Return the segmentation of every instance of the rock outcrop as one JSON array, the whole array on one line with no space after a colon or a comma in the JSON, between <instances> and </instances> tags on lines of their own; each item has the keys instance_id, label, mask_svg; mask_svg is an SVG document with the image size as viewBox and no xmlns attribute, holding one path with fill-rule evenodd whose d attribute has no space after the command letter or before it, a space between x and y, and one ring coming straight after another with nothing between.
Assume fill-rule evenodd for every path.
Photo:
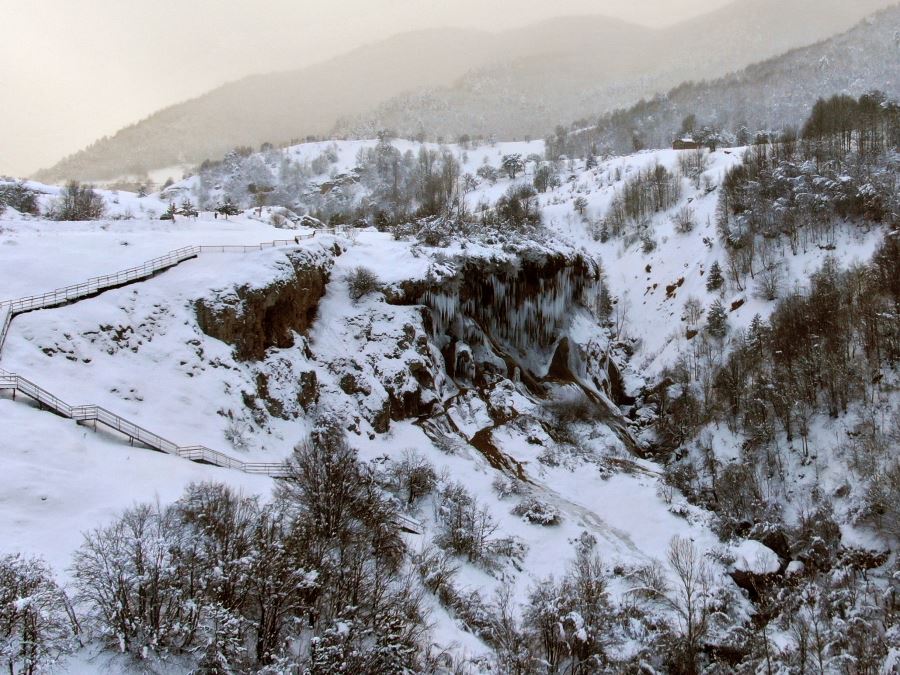
<instances>
[{"instance_id":1,"label":"rock outcrop","mask_svg":"<svg viewBox=\"0 0 900 675\"><path fill-rule=\"evenodd\" d=\"M451 377L465 383L483 386L500 378L520 379L531 387L547 373L556 345L566 333L575 310L590 305L600 269L596 262L578 253L526 248L501 259L474 257L451 261L433 278L399 284L387 294L391 303L425 305L430 311L430 336L443 354Z\"/></svg>"},{"instance_id":2,"label":"rock outcrop","mask_svg":"<svg viewBox=\"0 0 900 675\"><path fill-rule=\"evenodd\" d=\"M218 292L214 297L198 299L194 304L198 323L203 332L234 347L236 359L246 361L258 361L264 358L267 350L273 347L286 348L294 346L294 334L306 334L315 318L320 299L324 296L334 259L331 251L296 250L286 253L287 262L279 275L266 285L253 287L245 285Z\"/></svg>"}]
</instances>

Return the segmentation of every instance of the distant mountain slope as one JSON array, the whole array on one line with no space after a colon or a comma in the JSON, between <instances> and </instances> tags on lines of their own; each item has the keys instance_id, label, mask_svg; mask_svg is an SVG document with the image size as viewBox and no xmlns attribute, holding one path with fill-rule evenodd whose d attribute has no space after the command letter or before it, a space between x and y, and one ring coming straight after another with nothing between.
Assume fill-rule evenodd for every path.
<instances>
[{"instance_id":1,"label":"distant mountain slope","mask_svg":"<svg viewBox=\"0 0 900 675\"><path fill-rule=\"evenodd\" d=\"M563 120L604 112L688 79L720 75L754 61L831 35L894 0L744 0L705 16L665 30L652 30L601 17L570 17L498 34L466 30L435 30L406 34L356 50L344 56L303 70L256 76L232 83L190 101L165 109L36 174L43 181L58 181L67 178L102 179L221 156L234 145L286 141L312 134L327 134L337 123L338 134L367 135L375 128L390 128L405 135L425 130L430 136L481 133L508 138L541 133Z\"/></svg>"},{"instance_id":2,"label":"distant mountain slope","mask_svg":"<svg viewBox=\"0 0 900 675\"><path fill-rule=\"evenodd\" d=\"M819 98L841 93L856 96L879 89L894 99L900 97L900 6L894 6L866 19L847 32L827 40L748 67L736 73L711 81L684 84L663 95L602 117L596 127L583 128L552 151L564 154L581 154L590 146L622 153L631 152L636 138L644 147L667 147L678 133L686 115L696 115L698 127L707 126L737 135L743 127L752 134L759 130L779 130L787 126L800 127L812 105Z\"/></svg>"},{"instance_id":3,"label":"distant mountain slope","mask_svg":"<svg viewBox=\"0 0 900 675\"><path fill-rule=\"evenodd\" d=\"M450 138L464 133L516 138L539 135L566 119L591 118L689 80L718 77L742 67L818 41L844 31L864 17L890 3L883 1L846 2L842 0L753 0L734 3L719 10L650 35L650 42L630 40L630 36L612 36L610 40L590 39L590 19L557 22L552 28L570 35L564 49L545 49L542 53L469 73L451 87L411 92L384 103L375 112L364 114L339 126L336 133L367 136L384 127L406 137L421 132ZM540 41L547 26L536 27L532 38Z\"/></svg>"}]
</instances>

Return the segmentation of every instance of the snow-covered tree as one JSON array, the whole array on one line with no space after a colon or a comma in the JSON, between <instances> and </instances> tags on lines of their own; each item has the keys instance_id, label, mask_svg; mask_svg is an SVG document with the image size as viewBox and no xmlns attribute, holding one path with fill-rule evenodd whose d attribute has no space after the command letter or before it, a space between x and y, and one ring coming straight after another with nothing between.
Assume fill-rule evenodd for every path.
<instances>
[{"instance_id":1,"label":"snow-covered tree","mask_svg":"<svg viewBox=\"0 0 900 675\"><path fill-rule=\"evenodd\" d=\"M514 179L518 173L525 171L525 164L520 153L514 153L514 154L504 155L501 161L501 167L507 174L510 179Z\"/></svg>"},{"instance_id":2,"label":"snow-covered tree","mask_svg":"<svg viewBox=\"0 0 900 675\"><path fill-rule=\"evenodd\" d=\"M728 330L728 316L727 311L723 303L717 299L713 303L708 311L706 328L709 334L714 337L721 338L725 336Z\"/></svg>"},{"instance_id":3,"label":"snow-covered tree","mask_svg":"<svg viewBox=\"0 0 900 675\"><path fill-rule=\"evenodd\" d=\"M241 214L240 208L234 203L230 197L226 195L221 202L216 208L216 212L223 216L227 219L230 216Z\"/></svg>"},{"instance_id":4,"label":"snow-covered tree","mask_svg":"<svg viewBox=\"0 0 900 675\"><path fill-rule=\"evenodd\" d=\"M707 275L706 286L707 291L712 292L721 289L725 282L720 265L719 265L718 261L714 261L711 266Z\"/></svg>"},{"instance_id":5,"label":"snow-covered tree","mask_svg":"<svg viewBox=\"0 0 900 675\"><path fill-rule=\"evenodd\" d=\"M53 580L50 570L42 560L15 555L0 556L0 666L11 675L32 675L51 671L59 659L75 647L73 616L66 596Z\"/></svg>"}]
</instances>

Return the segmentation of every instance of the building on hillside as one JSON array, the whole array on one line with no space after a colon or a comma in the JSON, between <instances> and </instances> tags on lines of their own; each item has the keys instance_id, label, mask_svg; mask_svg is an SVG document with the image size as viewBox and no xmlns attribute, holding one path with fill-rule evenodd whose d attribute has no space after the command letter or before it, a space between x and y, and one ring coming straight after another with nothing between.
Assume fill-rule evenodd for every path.
<instances>
[{"instance_id":1,"label":"building on hillside","mask_svg":"<svg viewBox=\"0 0 900 675\"><path fill-rule=\"evenodd\" d=\"M681 138L674 141L673 146L673 150L695 150L701 147L701 144L697 141L690 137L684 137L686 138Z\"/></svg>"}]
</instances>

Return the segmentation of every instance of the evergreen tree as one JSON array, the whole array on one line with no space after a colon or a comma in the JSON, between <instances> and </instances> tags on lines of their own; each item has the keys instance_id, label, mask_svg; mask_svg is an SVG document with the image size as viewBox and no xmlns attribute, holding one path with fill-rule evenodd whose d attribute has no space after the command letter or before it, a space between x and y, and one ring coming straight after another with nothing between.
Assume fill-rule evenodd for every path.
<instances>
[{"instance_id":1,"label":"evergreen tree","mask_svg":"<svg viewBox=\"0 0 900 675\"><path fill-rule=\"evenodd\" d=\"M717 260L715 261L710 268L706 283L706 287L709 292L712 292L721 289L724 284L724 279L721 268Z\"/></svg>"},{"instance_id":2,"label":"evergreen tree","mask_svg":"<svg viewBox=\"0 0 900 675\"><path fill-rule=\"evenodd\" d=\"M728 330L728 318L726 309L720 300L716 300L709 309L707 320L707 330L710 335L720 338L724 337Z\"/></svg>"},{"instance_id":3,"label":"evergreen tree","mask_svg":"<svg viewBox=\"0 0 900 675\"><path fill-rule=\"evenodd\" d=\"M173 200L169 205L167 209L160 218L160 220L166 220L175 221L175 216L180 213Z\"/></svg>"},{"instance_id":4,"label":"evergreen tree","mask_svg":"<svg viewBox=\"0 0 900 675\"><path fill-rule=\"evenodd\" d=\"M228 196L225 196L220 205L216 207L216 212L222 215L227 219L229 216L238 215L241 211Z\"/></svg>"},{"instance_id":5,"label":"evergreen tree","mask_svg":"<svg viewBox=\"0 0 900 675\"><path fill-rule=\"evenodd\" d=\"M196 218L199 214L198 210L195 207L189 198L185 198L182 202L179 209L178 213L183 216L190 218Z\"/></svg>"}]
</instances>

